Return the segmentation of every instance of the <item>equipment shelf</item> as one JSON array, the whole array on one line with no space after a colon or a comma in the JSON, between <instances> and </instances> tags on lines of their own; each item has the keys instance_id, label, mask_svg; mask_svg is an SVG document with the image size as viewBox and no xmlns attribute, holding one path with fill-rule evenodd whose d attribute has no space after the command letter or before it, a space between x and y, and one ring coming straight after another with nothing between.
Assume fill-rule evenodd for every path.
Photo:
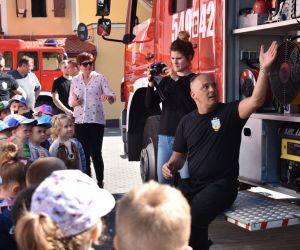
<instances>
[{"instance_id":1,"label":"equipment shelf","mask_svg":"<svg viewBox=\"0 0 300 250\"><path fill-rule=\"evenodd\" d=\"M292 20L280 21L272 23L268 23L260 25L247 27L243 28L234 29L232 33L235 35L244 35L242 34L249 35L276 35L274 36L282 35L287 33L287 31L296 30L300 30L300 26L297 21L296 19L290 19Z\"/></svg>"}]
</instances>

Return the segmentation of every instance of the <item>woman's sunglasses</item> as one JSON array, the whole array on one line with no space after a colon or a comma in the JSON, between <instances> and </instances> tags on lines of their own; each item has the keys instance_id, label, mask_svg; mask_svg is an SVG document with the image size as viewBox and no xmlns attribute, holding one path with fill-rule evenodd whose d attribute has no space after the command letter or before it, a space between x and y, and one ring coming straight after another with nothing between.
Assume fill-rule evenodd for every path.
<instances>
[{"instance_id":1,"label":"woman's sunglasses","mask_svg":"<svg viewBox=\"0 0 300 250\"><path fill-rule=\"evenodd\" d=\"M94 62L90 61L89 62L85 62L81 63L82 66L87 67L89 64L89 66L93 66L94 64Z\"/></svg>"}]
</instances>

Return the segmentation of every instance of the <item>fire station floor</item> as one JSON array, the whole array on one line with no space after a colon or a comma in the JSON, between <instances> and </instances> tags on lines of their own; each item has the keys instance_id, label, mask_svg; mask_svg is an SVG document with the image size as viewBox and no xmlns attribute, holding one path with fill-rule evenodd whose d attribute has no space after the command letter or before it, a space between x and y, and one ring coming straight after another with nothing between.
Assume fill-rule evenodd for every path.
<instances>
[{"instance_id":1,"label":"fire station floor","mask_svg":"<svg viewBox=\"0 0 300 250\"><path fill-rule=\"evenodd\" d=\"M258 231L250 232L233 224L226 222L223 215L221 215L214 220L209 229L209 235L213 243L210 250L272 250L300 250L300 225ZM107 189L118 199L132 187L141 183L139 164L138 162L130 162L123 156L123 146L119 128L107 128L105 131L105 135L103 145L103 157L105 165L105 170L104 187ZM95 247L95 250L112 250L112 239L114 234L115 212L114 210L104 219L106 226L105 228L106 240L103 245Z\"/></svg>"}]
</instances>

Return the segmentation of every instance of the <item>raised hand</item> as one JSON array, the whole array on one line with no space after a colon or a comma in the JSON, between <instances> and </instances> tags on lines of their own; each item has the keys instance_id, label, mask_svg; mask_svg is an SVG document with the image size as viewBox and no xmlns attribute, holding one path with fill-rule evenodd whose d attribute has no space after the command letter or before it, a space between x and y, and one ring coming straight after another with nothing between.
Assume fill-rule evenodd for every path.
<instances>
[{"instance_id":1,"label":"raised hand","mask_svg":"<svg viewBox=\"0 0 300 250\"><path fill-rule=\"evenodd\" d=\"M265 53L264 45L261 46L259 59L260 63L260 68L267 72L269 71L272 64L276 57L277 53L278 45L276 41L273 41L271 45L267 51Z\"/></svg>"}]
</instances>

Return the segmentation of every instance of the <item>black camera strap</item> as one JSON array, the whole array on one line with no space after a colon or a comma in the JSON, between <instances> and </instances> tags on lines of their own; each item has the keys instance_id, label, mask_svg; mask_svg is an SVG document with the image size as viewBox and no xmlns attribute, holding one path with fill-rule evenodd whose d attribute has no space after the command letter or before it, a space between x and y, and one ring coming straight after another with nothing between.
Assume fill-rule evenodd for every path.
<instances>
[{"instance_id":1,"label":"black camera strap","mask_svg":"<svg viewBox=\"0 0 300 250\"><path fill-rule=\"evenodd\" d=\"M165 97L159 84L158 83L158 79L154 77L154 85L161 100L164 101L166 100L166 97Z\"/></svg>"}]
</instances>

